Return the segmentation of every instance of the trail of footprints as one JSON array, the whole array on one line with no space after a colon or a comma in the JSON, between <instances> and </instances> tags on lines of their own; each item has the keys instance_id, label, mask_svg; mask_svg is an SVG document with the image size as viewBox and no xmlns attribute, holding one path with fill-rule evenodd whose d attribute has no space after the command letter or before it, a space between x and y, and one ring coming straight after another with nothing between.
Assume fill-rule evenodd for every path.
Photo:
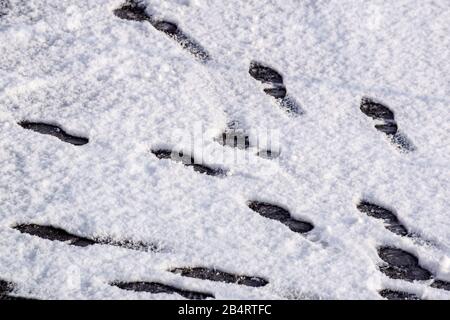
<instances>
[{"instance_id":1,"label":"trail of footprints","mask_svg":"<svg viewBox=\"0 0 450 320\"><path fill-rule=\"evenodd\" d=\"M433 274L419 264L419 259L413 254L397 248L382 245L376 250L383 264L379 266L380 271L390 278L411 281L420 281L433 280L431 286L439 289L450 290L450 283L442 280L434 279ZM176 41L186 50L203 62L210 60L210 56L204 48L188 36L173 22L155 19L147 14L145 8L132 1L128 1L122 6L114 10L114 14L121 19L143 22L147 21L156 29L164 33ZM145 251L160 251L159 246L126 240L116 241L109 239L91 239L75 235L57 227L32 224L20 224L13 227L20 232L52 241L59 241L75 246L84 247L97 244L119 246L129 249ZM252 61L249 68L249 75L264 85L263 91L270 96L289 114L302 114L303 111L293 98L289 96L281 74L274 69L260 62ZM368 97L362 97L360 108L362 113L376 121L375 128L388 136L395 145L402 150L411 151L415 149L404 135L398 133L398 128L394 114L387 106ZM183 268L174 268L168 271L184 277L255 287L262 287L268 284L267 280L259 277L231 274L220 270L201 267L187 267ZM266 202L252 200L247 202L247 206L262 217L281 223L294 232L302 234L307 233L314 228L312 223L293 218L288 210L277 205ZM133 282L116 281L109 284L121 289L141 292L177 294L188 299L203 299L214 298L213 293L191 291L163 283L139 281ZM413 236L393 212L376 204L363 200L357 206L358 210L373 218L383 221L386 229L400 236ZM226 170L197 163L192 156L169 149L154 149L150 151L160 160L171 160L192 168L196 172L218 177L226 175ZM22 128L53 136L64 142L79 146L89 143L88 138L71 135L58 126L53 124L27 121L22 121L18 123ZM250 139L246 131L230 125L216 141L223 145L244 150L250 148ZM415 300L420 298L413 294L384 288L378 293L386 299ZM0 299L21 299L10 295L16 285L0 279ZM257 155L270 159L279 155L269 150L259 150Z\"/></svg>"}]
</instances>

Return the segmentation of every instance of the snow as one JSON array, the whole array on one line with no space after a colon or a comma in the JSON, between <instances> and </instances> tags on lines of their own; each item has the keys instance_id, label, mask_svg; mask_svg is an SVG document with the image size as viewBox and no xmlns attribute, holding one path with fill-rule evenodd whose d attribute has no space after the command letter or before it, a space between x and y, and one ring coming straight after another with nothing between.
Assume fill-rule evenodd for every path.
<instances>
[{"instance_id":1,"label":"snow","mask_svg":"<svg viewBox=\"0 0 450 320\"><path fill-rule=\"evenodd\" d=\"M50 299L171 299L181 296L124 291L107 284L113 281L156 281L195 291L211 292L219 299L379 299L378 291L385 288L411 292L425 299L450 299L450 292L431 288L425 283L389 279L377 269L381 261L375 249L381 245L391 245L411 252L439 279L450 281L450 109L450 6L448 0L423 1L351 0L328 1L212 0L143 0L149 14L172 21L207 50L213 59L202 64L170 38L147 23L120 20L112 13L124 0L28 0L10 0L0 21L0 278L17 283L17 295ZM79 248L26 235L10 228L19 223L35 223L55 226L86 237L105 237L157 243L165 250L148 253L101 245ZM399 152L358 108L363 95L383 100L393 111L401 132L412 141L417 150L409 153ZM305 114L294 117L286 114L247 72L251 60L262 61L282 73L289 94L298 101ZM172 268L186 266L214 267L232 273L260 276L270 281L266 287L256 288L185 278L166 271ZM312 222L315 227L306 237L292 232L279 222L263 218L248 208L245 202L256 199L288 207L293 217ZM210 165L229 170L223 179L200 174L178 163L157 159L149 150L165 146L190 152ZM355 208L360 199L368 199L393 210L405 226L425 241L399 236L388 232L380 221L365 216ZM223 147L214 140L233 119L259 139L262 147L254 146L246 151ZM16 123L24 119L57 124L70 134L89 137L89 144L79 147L22 128ZM268 131L280 148L280 157L270 160L255 155L264 146Z\"/></svg>"}]
</instances>

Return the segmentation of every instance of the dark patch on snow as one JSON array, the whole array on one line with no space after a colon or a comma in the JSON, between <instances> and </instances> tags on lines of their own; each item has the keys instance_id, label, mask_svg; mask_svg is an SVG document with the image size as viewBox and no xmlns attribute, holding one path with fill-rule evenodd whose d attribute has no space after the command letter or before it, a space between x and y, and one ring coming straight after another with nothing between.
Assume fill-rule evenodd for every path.
<instances>
[{"instance_id":1,"label":"dark patch on snow","mask_svg":"<svg viewBox=\"0 0 450 320\"><path fill-rule=\"evenodd\" d=\"M421 300L417 295L410 293L403 292L399 291L396 291L388 289L384 289L379 292L380 295L388 300Z\"/></svg>"},{"instance_id":2,"label":"dark patch on snow","mask_svg":"<svg viewBox=\"0 0 450 320\"><path fill-rule=\"evenodd\" d=\"M376 120L394 120L394 113L386 106L368 97L363 97L361 101L361 103L360 110L366 115Z\"/></svg>"},{"instance_id":3,"label":"dark patch on snow","mask_svg":"<svg viewBox=\"0 0 450 320\"><path fill-rule=\"evenodd\" d=\"M59 127L54 125L43 123L31 122L27 121L23 121L18 123L18 124L25 129L31 130L39 133L53 136L59 139L64 142L79 146L87 144L89 141L87 138L74 136L67 133Z\"/></svg>"},{"instance_id":4,"label":"dark patch on snow","mask_svg":"<svg viewBox=\"0 0 450 320\"><path fill-rule=\"evenodd\" d=\"M450 291L450 282L445 281L441 280L435 280L431 285L431 287L439 289L441 289L445 290Z\"/></svg>"},{"instance_id":5,"label":"dark patch on snow","mask_svg":"<svg viewBox=\"0 0 450 320\"><path fill-rule=\"evenodd\" d=\"M170 21L154 19L153 17L147 14L145 7L138 4L134 1L129 1L119 8L114 10L113 13L118 17L122 19L142 22L147 21L157 30L166 34L180 44L182 48L194 55L198 59L203 62L210 60L210 57L207 51L197 42L186 34L178 27L176 23Z\"/></svg>"},{"instance_id":6,"label":"dark patch on snow","mask_svg":"<svg viewBox=\"0 0 450 320\"><path fill-rule=\"evenodd\" d=\"M382 124L378 124L374 126L377 130L382 132L388 135L393 135L397 133L398 129L398 127L396 123L388 122L389 123Z\"/></svg>"},{"instance_id":7,"label":"dark patch on snow","mask_svg":"<svg viewBox=\"0 0 450 320\"><path fill-rule=\"evenodd\" d=\"M23 233L49 240L56 241L66 242L71 245L84 247L98 243L96 241L86 238L71 234L66 231L62 229L51 226L47 226L32 224L20 224L13 228Z\"/></svg>"},{"instance_id":8,"label":"dark patch on snow","mask_svg":"<svg viewBox=\"0 0 450 320\"><path fill-rule=\"evenodd\" d=\"M215 298L212 294L208 293L204 293L186 290L177 288L172 286L154 282L114 282L110 284L121 289L126 290L138 292L160 293L175 294L179 294L187 299L196 300L203 300L209 298Z\"/></svg>"},{"instance_id":9,"label":"dark patch on snow","mask_svg":"<svg viewBox=\"0 0 450 320\"><path fill-rule=\"evenodd\" d=\"M400 249L389 247L379 247L378 250L378 255L387 265L380 266L380 269L384 274L393 279L400 279L409 281L422 280L428 280L432 278L432 274L430 272L419 265L419 262L417 257L410 253Z\"/></svg>"},{"instance_id":10,"label":"dark patch on snow","mask_svg":"<svg viewBox=\"0 0 450 320\"><path fill-rule=\"evenodd\" d=\"M311 231L314 227L311 223L297 220L291 217L290 212L287 210L278 206L268 203L256 201L248 201L248 207L262 216L269 219L276 220L282 223L287 226L291 230L298 233L305 233Z\"/></svg>"},{"instance_id":11,"label":"dark patch on snow","mask_svg":"<svg viewBox=\"0 0 450 320\"><path fill-rule=\"evenodd\" d=\"M150 16L146 14L145 7L144 7L137 4L132 1L127 1L127 3L126 3L119 8L113 10L113 13L118 17L122 19L136 21L150 21Z\"/></svg>"},{"instance_id":12,"label":"dark patch on snow","mask_svg":"<svg viewBox=\"0 0 450 320\"><path fill-rule=\"evenodd\" d=\"M277 99L282 99L286 97L287 91L285 87L283 86L281 87L267 88L263 89L264 92L269 95Z\"/></svg>"},{"instance_id":13,"label":"dark patch on snow","mask_svg":"<svg viewBox=\"0 0 450 320\"><path fill-rule=\"evenodd\" d=\"M259 81L264 83L279 84L283 84L283 78L280 73L272 68L262 64L256 61L252 61L250 64L249 73L253 78Z\"/></svg>"},{"instance_id":14,"label":"dark patch on snow","mask_svg":"<svg viewBox=\"0 0 450 320\"><path fill-rule=\"evenodd\" d=\"M12 292L14 288L14 284L8 281L0 279L0 295L8 294Z\"/></svg>"},{"instance_id":15,"label":"dark patch on snow","mask_svg":"<svg viewBox=\"0 0 450 320\"><path fill-rule=\"evenodd\" d=\"M34 300L34 299L11 295L15 288L16 287L14 283L4 280L0 279L0 301L11 300Z\"/></svg>"},{"instance_id":16,"label":"dark patch on snow","mask_svg":"<svg viewBox=\"0 0 450 320\"><path fill-rule=\"evenodd\" d=\"M194 158L182 152L174 152L173 150L165 149L157 149L151 151L157 158L162 159L169 159L176 162L180 162L186 166L192 167L194 171L212 176L222 176L226 174L226 171L220 168L215 168L209 167L205 165L195 163Z\"/></svg>"},{"instance_id":17,"label":"dark patch on snow","mask_svg":"<svg viewBox=\"0 0 450 320\"><path fill-rule=\"evenodd\" d=\"M395 121L394 113L386 106L372 99L367 97L363 97L361 101L360 109L362 113L376 121L380 122L375 125L375 128L379 131L391 136L397 133L398 127Z\"/></svg>"},{"instance_id":18,"label":"dark patch on snow","mask_svg":"<svg viewBox=\"0 0 450 320\"><path fill-rule=\"evenodd\" d=\"M10 5L8 0L0 0L0 18L5 15L6 15L9 9Z\"/></svg>"},{"instance_id":19,"label":"dark patch on snow","mask_svg":"<svg viewBox=\"0 0 450 320\"><path fill-rule=\"evenodd\" d=\"M363 97L361 101L360 110L367 116L371 118L377 122L374 126L377 130L386 134L394 145L402 151L408 152L416 150L412 143L406 136L398 131L398 126L395 120L395 116L393 111L388 108L387 106L368 97Z\"/></svg>"},{"instance_id":20,"label":"dark patch on snow","mask_svg":"<svg viewBox=\"0 0 450 320\"><path fill-rule=\"evenodd\" d=\"M228 146L240 149L248 149L250 146L250 138L248 134L244 130L240 129L226 129L221 135L221 136L215 139L219 143L224 146Z\"/></svg>"},{"instance_id":21,"label":"dark patch on snow","mask_svg":"<svg viewBox=\"0 0 450 320\"><path fill-rule=\"evenodd\" d=\"M283 82L283 77L279 72L272 68L259 62L255 61L251 61L249 69L249 73L253 78L262 83L269 86L263 89L266 94L273 97L282 109L286 112L290 114L302 114L303 111L296 101L291 97L287 96L287 90Z\"/></svg>"},{"instance_id":22,"label":"dark patch on snow","mask_svg":"<svg viewBox=\"0 0 450 320\"><path fill-rule=\"evenodd\" d=\"M157 251L160 249L154 244L149 244L140 242L136 242L128 240L119 241L110 239L91 239L75 235L72 234L62 229L51 226L47 226L32 224L20 224L13 228L23 233L53 241L57 241L66 242L67 244L81 247L85 247L96 244L116 246L128 249L143 251Z\"/></svg>"},{"instance_id":23,"label":"dark patch on snow","mask_svg":"<svg viewBox=\"0 0 450 320\"><path fill-rule=\"evenodd\" d=\"M399 221L397 217L394 213L387 209L375 204L366 201L362 201L357 205L357 209L363 213L367 214L369 216L377 219L384 220L386 229L390 230L392 232L401 236L405 236L408 235L408 231Z\"/></svg>"},{"instance_id":24,"label":"dark patch on snow","mask_svg":"<svg viewBox=\"0 0 450 320\"><path fill-rule=\"evenodd\" d=\"M213 269L204 268L200 267L196 267L192 268L176 268L169 271L178 274L185 277L198 278L198 279L214 281L230 283L254 287L261 287L267 285L268 281L264 279L259 277L240 275L236 275Z\"/></svg>"}]
</instances>

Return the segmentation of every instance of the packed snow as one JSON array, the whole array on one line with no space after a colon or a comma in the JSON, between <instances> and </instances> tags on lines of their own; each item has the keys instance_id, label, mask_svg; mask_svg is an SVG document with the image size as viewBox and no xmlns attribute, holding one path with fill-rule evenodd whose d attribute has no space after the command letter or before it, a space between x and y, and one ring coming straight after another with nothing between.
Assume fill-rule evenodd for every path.
<instances>
[{"instance_id":1,"label":"packed snow","mask_svg":"<svg viewBox=\"0 0 450 320\"><path fill-rule=\"evenodd\" d=\"M379 246L392 246L414 254L435 279L450 281L450 4L448 0L421 1L411 0L245 0L140 0L149 16L170 21L207 51L211 59L202 62L167 35L148 23L121 19L112 13L126 0L0 0L0 279L16 284L13 295L41 299L184 299L178 294L125 291L110 283L143 281L156 282L186 290L209 293L217 299L382 299L378 292L387 289L411 293L423 299L450 299L450 291L431 287L432 280L412 282L388 277L378 269L384 263L377 253ZM22 224L50 225L85 238L157 244L158 250L142 251L99 243L84 248L25 234L13 227ZM413 151L401 150L373 126L374 122L359 110L362 97L373 97L393 110L400 133L415 147ZM259 61L279 71L289 94L303 111L297 115L285 111L248 72L251 61ZM232 274L259 277L268 281L268 285L256 287L184 277L169 270L188 266L217 269ZM310 222L315 228L304 234L294 232L281 222L263 217L248 207L248 201L262 201L286 208L295 219ZM369 217L356 208L362 199L390 209L413 236L403 236L387 231L382 221ZM182 163L156 157L151 151L155 149L183 150L210 167L224 169L224 176L205 175ZM88 138L90 143L78 146L20 127L21 120L54 124L70 135ZM220 145L216 140L231 124L250 133L251 142L247 150ZM259 151L270 148L280 154L271 160L257 155Z\"/></svg>"}]
</instances>

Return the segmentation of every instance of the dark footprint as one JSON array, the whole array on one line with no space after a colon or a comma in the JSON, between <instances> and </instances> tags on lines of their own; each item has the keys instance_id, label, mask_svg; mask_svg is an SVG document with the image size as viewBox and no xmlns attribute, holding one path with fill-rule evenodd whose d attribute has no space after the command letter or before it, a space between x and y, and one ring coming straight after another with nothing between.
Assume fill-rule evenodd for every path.
<instances>
[{"instance_id":1,"label":"dark footprint","mask_svg":"<svg viewBox=\"0 0 450 320\"><path fill-rule=\"evenodd\" d=\"M394 113L386 106L367 97L363 97L362 99L360 108L363 113L375 120L394 120Z\"/></svg>"},{"instance_id":2,"label":"dark footprint","mask_svg":"<svg viewBox=\"0 0 450 320\"><path fill-rule=\"evenodd\" d=\"M7 0L0 0L0 18L5 15L6 15L9 8L9 1Z\"/></svg>"},{"instance_id":3,"label":"dark footprint","mask_svg":"<svg viewBox=\"0 0 450 320\"><path fill-rule=\"evenodd\" d=\"M280 73L273 69L256 61L251 61L249 70L249 74L255 79L259 81L264 83L275 84L283 85L283 78Z\"/></svg>"},{"instance_id":4,"label":"dark footprint","mask_svg":"<svg viewBox=\"0 0 450 320\"><path fill-rule=\"evenodd\" d=\"M48 240L66 242L71 245L84 247L98 243L95 241L90 239L77 236L69 233L62 229L57 228L50 226L45 226L33 224L22 224L14 227L13 228L23 233L39 237Z\"/></svg>"},{"instance_id":5,"label":"dark footprint","mask_svg":"<svg viewBox=\"0 0 450 320\"><path fill-rule=\"evenodd\" d=\"M410 293L403 292L391 290L389 289L384 289L379 292L380 295L388 300L421 300L417 295Z\"/></svg>"},{"instance_id":6,"label":"dark footprint","mask_svg":"<svg viewBox=\"0 0 450 320\"><path fill-rule=\"evenodd\" d=\"M276 220L286 225L291 230L298 233L306 233L312 230L315 227L310 223L293 219L288 211L285 209L275 205L263 202L255 201L248 201L248 207L262 216L274 220Z\"/></svg>"},{"instance_id":7,"label":"dark footprint","mask_svg":"<svg viewBox=\"0 0 450 320\"><path fill-rule=\"evenodd\" d=\"M237 275L231 274L221 271L215 269L211 269L199 267L192 268L176 268L169 271L180 275L185 277L198 278L198 279L214 281L230 283L254 287L261 287L266 285L269 283L264 279L257 277L241 275Z\"/></svg>"},{"instance_id":8,"label":"dark footprint","mask_svg":"<svg viewBox=\"0 0 450 320\"><path fill-rule=\"evenodd\" d=\"M14 284L10 282L3 280L0 279L0 301L3 300L12 300L10 295L9 295L14 289Z\"/></svg>"},{"instance_id":9,"label":"dark footprint","mask_svg":"<svg viewBox=\"0 0 450 320\"><path fill-rule=\"evenodd\" d=\"M140 292L158 293L179 294L187 299L196 300L203 300L209 298L215 298L212 294L208 293L204 293L184 290L180 289L167 285L159 283L151 282L115 282L110 284L117 287L121 289L126 290Z\"/></svg>"},{"instance_id":10,"label":"dark footprint","mask_svg":"<svg viewBox=\"0 0 450 320\"><path fill-rule=\"evenodd\" d=\"M387 209L372 203L366 201L362 201L357 205L357 209L361 212L366 214L369 216L377 219L384 220L385 224L385 228L394 233L401 236L407 236L408 232L406 228L401 224L395 214Z\"/></svg>"},{"instance_id":11,"label":"dark footprint","mask_svg":"<svg viewBox=\"0 0 450 320\"><path fill-rule=\"evenodd\" d=\"M409 281L422 280L428 280L432 278L432 274L427 270L421 267L417 257L410 253L400 249L389 247L380 247L378 250L378 256L388 265L380 266L380 271L389 277L393 279L400 279Z\"/></svg>"},{"instance_id":12,"label":"dark footprint","mask_svg":"<svg viewBox=\"0 0 450 320\"><path fill-rule=\"evenodd\" d=\"M248 149L250 146L250 138L248 134L244 130L240 129L226 129L221 135L221 136L215 139L219 143L224 146L229 146L234 148L243 149Z\"/></svg>"},{"instance_id":13,"label":"dark footprint","mask_svg":"<svg viewBox=\"0 0 450 320\"><path fill-rule=\"evenodd\" d=\"M439 289L441 289L445 290L450 291L450 282L445 281L441 280L435 280L431 285L431 287Z\"/></svg>"},{"instance_id":14,"label":"dark footprint","mask_svg":"<svg viewBox=\"0 0 450 320\"><path fill-rule=\"evenodd\" d=\"M79 137L68 134L58 126L42 123L31 122L25 121L17 123L25 129L32 130L39 133L53 136L65 142L78 146L87 144L89 141L87 138Z\"/></svg>"},{"instance_id":15,"label":"dark footprint","mask_svg":"<svg viewBox=\"0 0 450 320\"><path fill-rule=\"evenodd\" d=\"M392 110L391 110L386 106L381 103L374 100L368 97L363 97L361 101L360 109L362 113L371 118L377 122L374 126L377 130L386 134L394 145L398 148L403 151L414 151L414 147L407 137L402 134L398 132L398 126L395 120L395 116Z\"/></svg>"},{"instance_id":16,"label":"dark footprint","mask_svg":"<svg viewBox=\"0 0 450 320\"><path fill-rule=\"evenodd\" d=\"M288 113L295 114L302 114L303 112L300 107L292 97L287 96L287 90L283 82L283 78L280 73L272 68L265 65L259 62L255 61L251 61L249 69L249 74L256 80L264 84L270 86L263 89L266 94L274 98L283 110Z\"/></svg>"},{"instance_id":17,"label":"dark footprint","mask_svg":"<svg viewBox=\"0 0 450 320\"><path fill-rule=\"evenodd\" d=\"M0 295L8 294L12 292L14 288L14 284L10 282L0 279Z\"/></svg>"},{"instance_id":18,"label":"dark footprint","mask_svg":"<svg viewBox=\"0 0 450 320\"><path fill-rule=\"evenodd\" d=\"M15 289L15 285L11 282L10 282L0 279L0 301L11 300L33 300L35 299L21 297L12 295L10 295L14 290Z\"/></svg>"},{"instance_id":19,"label":"dark footprint","mask_svg":"<svg viewBox=\"0 0 450 320\"><path fill-rule=\"evenodd\" d=\"M144 7L137 4L132 1L127 1L123 6L112 11L118 17L122 19L142 22L143 21L150 21L151 19L149 15L146 14L145 7Z\"/></svg>"},{"instance_id":20,"label":"dark footprint","mask_svg":"<svg viewBox=\"0 0 450 320\"><path fill-rule=\"evenodd\" d=\"M204 173L211 176L222 176L226 175L226 171L220 168L213 168L200 164L196 164L194 158L190 156L186 155L182 152L175 152L171 150L165 149L159 149L150 151L158 158L161 159L169 159L173 161L180 162L186 166L192 167L195 172Z\"/></svg>"},{"instance_id":21,"label":"dark footprint","mask_svg":"<svg viewBox=\"0 0 450 320\"><path fill-rule=\"evenodd\" d=\"M49 240L65 242L70 245L84 247L96 244L109 245L122 247L124 248L142 251L158 251L158 246L151 244L146 244L138 242L133 242L128 240L122 241L118 241L106 239L90 239L71 234L62 229L51 226L47 226L32 224L24 224L13 227L13 228L23 233Z\"/></svg>"},{"instance_id":22,"label":"dark footprint","mask_svg":"<svg viewBox=\"0 0 450 320\"><path fill-rule=\"evenodd\" d=\"M181 47L191 53L198 59L203 62L210 60L210 57L206 50L198 43L184 33L175 23L168 21L155 19L146 13L145 7L138 4L134 1L129 1L119 8L114 10L113 13L118 17L122 19L142 22L147 20L155 29L164 33L179 43Z\"/></svg>"}]
</instances>

